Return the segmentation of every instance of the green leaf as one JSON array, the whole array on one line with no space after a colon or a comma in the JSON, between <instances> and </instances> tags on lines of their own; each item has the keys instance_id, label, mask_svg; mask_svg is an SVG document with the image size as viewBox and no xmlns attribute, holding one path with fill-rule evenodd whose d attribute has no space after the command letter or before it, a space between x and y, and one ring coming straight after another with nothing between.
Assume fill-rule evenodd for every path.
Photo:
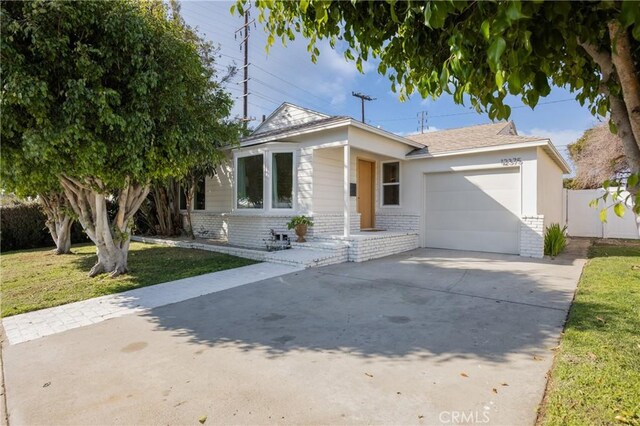
<instances>
[{"instance_id":1,"label":"green leaf","mask_svg":"<svg viewBox=\"0 0 640 426\"><path fill-rule=\"evenodd\" d=\"M522 85L519 73L517 71L511 73L508 78L508 84L509 90L511 94L515 94L520 93L521 89L522 89Z\"/></svg>"},{"instance_id":2,"label":"green leaf","mask_svg":"<svg viewBox=\"0 0 640 426\"><path fill-rule=\"evenodd\" d=\"M497 37L491 44L487 51L489 62L496 65L499 63L500 59L506 48L506 41L501 37Z\"/></svg>"},{"instance_id":3,"label":"green leaf","mask_svg":"<svg viewBox=\"0 0 640 426\"><path fill-rule=\"evenodd\" d=\"M640 180L640 173L635 173L637 174L632 174L628 177L627 182L627 188L633 188L637 185Z\"/></svg>"},{"instance_id":4,"label":"green leaf","mask_svg":"<svg viewBox=\"0 0 640 426\"><path fill-rule=\"evenodd\" d=\"M300 0L298 4L299 7L301 12L304 14L306 14L309 4L309 0Z\"/></svg>"},{"instance_id":5,"label":"green leaf","mask_svg":"<svg viewBox=\"0 0 640 426\"><path fill-rule=\"evenodd\" d=\"M601 222L606 223L607 221L607 213L606 209L601 209L599 213L599 218Z\"/></svg>"},{"instance_id":6,"label":"green leaf","mask_svg":"<svg viewBox=\"0 0 640 426\"><path fill-rule=\"evenodd\" d=\"M625 207L622 203L618 203L613 206L614 213L615 213L618 217L623 218L625 211Z\"/></svg>"},{"instance_id":7,"label":"green leaf","mask_svg":"<svg viewBox=\"0 0 640 426\"><path fill-rule=\"evenodd\" d=\"M521 13L521 5L520 1L515 0L509 2L506 11L506 15L509 21L515 21L525 16Z\"/></svg>"},{"instance_id":8,"label":"green leaf","mask_svg":"<svg viewBox=\"0 0 640 426\"><path fill-rule=\"evenodd\" d=\"M490 36L490 24L488 20L484 20L481 25L481 31L483 35L486 40L489 40Z\"/></svg>"},{"instance_id":9,"label":"green leaf","mask_svg":"<svg viewBox=\"0 0 640 426\"><path fill-rule=\"evenodd\" d=\"M498 88L498 90L502 90L504 85L504 72L502 71L497 71L495 75L495 81Z\"/></svg>"}]
</instances>

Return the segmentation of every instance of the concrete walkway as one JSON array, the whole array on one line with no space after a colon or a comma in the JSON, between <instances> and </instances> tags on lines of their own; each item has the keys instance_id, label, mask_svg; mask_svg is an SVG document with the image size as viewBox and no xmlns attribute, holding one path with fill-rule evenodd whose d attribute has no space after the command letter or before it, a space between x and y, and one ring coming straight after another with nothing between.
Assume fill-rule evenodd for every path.
<instances>
[{"instance_id":1,"label":"concrete walkway","mask_svg":"<svg viewBox=\"0 0 640 426\"><path fill-rule=\"evenodd\" d=\"M283 275L303 269L286 265L269 263L261 263L243 267L216 272L114 294L4 318L2 321L9 344L17 344L73 329L134 313L142 313L154 308L186 300L192 298Z\"/></svg>"},{"instance_id":2,"label":"concrete walkway","mask_svg":"<svg viewBox=\"0 0 640 426\"><path fill-rule=\"evenodd\" d=\"M9 419L10 424L199 424L198 419L206 415L206 424L446 424L533 425L551 364L584 261L578 258L532 260L514 256L442 250L421 249L364 263L347 263L305 270L233 288L19 344L3 347Z\"/></svg>"}]
</instances>

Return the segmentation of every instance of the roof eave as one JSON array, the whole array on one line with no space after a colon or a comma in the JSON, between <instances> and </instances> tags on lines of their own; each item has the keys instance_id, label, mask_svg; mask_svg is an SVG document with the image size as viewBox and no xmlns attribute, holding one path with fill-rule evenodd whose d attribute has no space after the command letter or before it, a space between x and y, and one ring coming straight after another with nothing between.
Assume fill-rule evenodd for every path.
<instances>
[{"instance_id":1,"label":"roof eave","mask_svg":"<svg viewBox=\"0 0 640 426\"><path fill-rule=\"evenodd\" d=\"M571 172L569 165L559 153L549 139L542 139L533 141L520 143L498 145L487 147L466 149L436 153L424 154L409 156L406 157L408 160L443 157L459 155L467 155L479 153L500 151L524 148L539 147L548 148L551 154L552 159L558 164L565 174Z\"/></svg>"},{"instance_id":2,"label":"roof eave","mask_svg":"<svg viewBox=\"0 0 640 426\"><path fill-rule=\"evenodd\" d=\"M353 119L349 118L351 125L358 128L387 137L396 141L403 144L411 146L415 148L424 148L425 145L392 133L361 122Z\"/></svg>"}]
</instances>

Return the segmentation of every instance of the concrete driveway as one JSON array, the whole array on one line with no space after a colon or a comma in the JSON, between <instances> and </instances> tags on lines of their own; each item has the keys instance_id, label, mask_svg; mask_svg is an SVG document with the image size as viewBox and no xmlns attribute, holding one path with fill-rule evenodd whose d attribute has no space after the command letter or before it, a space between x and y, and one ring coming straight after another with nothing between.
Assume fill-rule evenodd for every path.
<instances>
[{"instance_id":1,"label":"concrete driveway","mask_svg":"<svg viewBox=\"0 0 640 426\"><path fill-rule=\"evenodd\" d=\"M360 264L350 263L309 270L278 277L95 324L21 344L5 346L3 351L9 424L197 424L202 415L207 417L206 424L355 424L533 424L559 337L584 262L580 259L530 260L514 256L441 250L423 249Z\"/></svg>"}]
</instances>

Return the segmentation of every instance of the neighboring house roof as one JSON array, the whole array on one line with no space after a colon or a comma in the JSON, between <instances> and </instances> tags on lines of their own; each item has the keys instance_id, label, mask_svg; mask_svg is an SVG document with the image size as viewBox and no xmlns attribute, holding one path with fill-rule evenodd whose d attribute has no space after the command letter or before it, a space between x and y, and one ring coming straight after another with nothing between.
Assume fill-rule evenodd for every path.
<instances>
[{"instance_id":1,"label":"neighboring house roof","mask_svg":"<svg viewBox=\"0 0 640 426\"><path fill-rule=\"evenodd\" d=\"M438 131L406 136L409 139L423 144L427 147L419 151L417 150L408 155L418 155L427 153L432 154L503 145L515 144L545 140L546 138L523 136L518 135L513 122L500 122Z\"/></svg>"}]
</instances>

